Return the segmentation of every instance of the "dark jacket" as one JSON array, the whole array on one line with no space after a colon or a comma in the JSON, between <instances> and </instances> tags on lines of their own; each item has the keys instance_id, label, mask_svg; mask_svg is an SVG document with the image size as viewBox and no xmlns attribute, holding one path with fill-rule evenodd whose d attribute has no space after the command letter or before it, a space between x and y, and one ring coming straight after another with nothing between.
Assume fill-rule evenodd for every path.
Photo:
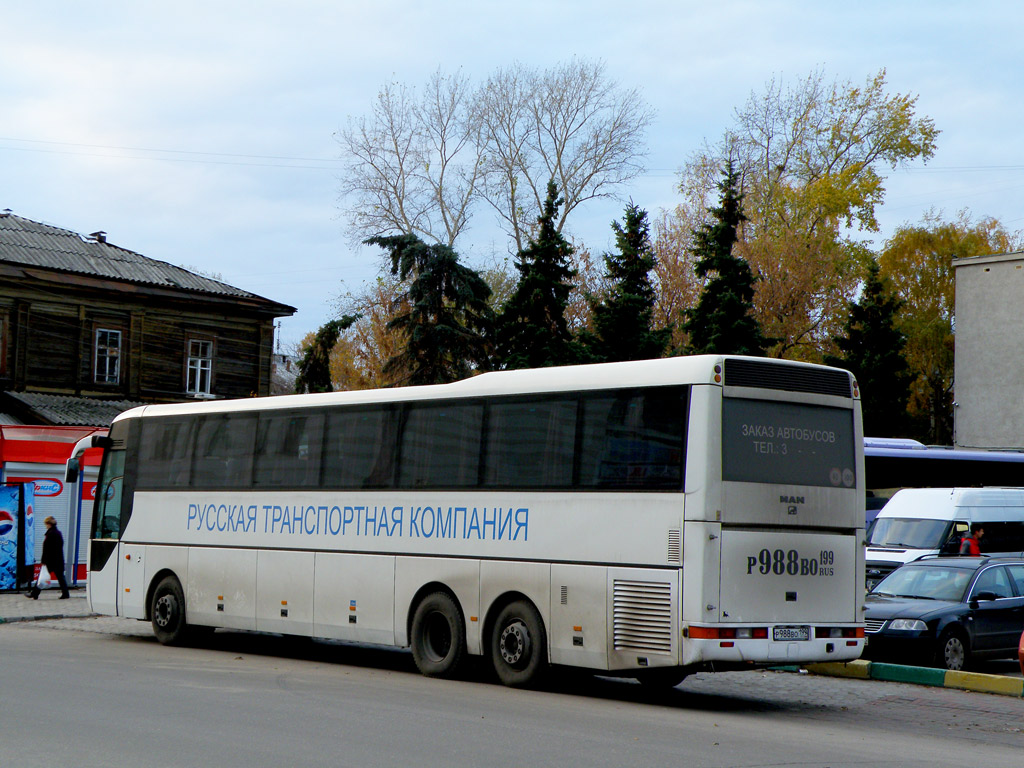
<instances>
[{"instance_id":1,"label":"dark jacket","mask_svg":"<svg viewBox=\"0 0 1024 768\"><path fill-rule=\"evenodd\" d=\"M64 558L64 543L62 534L55 525L47 529L44 538L41 561L51 573L63 572L65 567Z\"/></svg>"}]
</instances>

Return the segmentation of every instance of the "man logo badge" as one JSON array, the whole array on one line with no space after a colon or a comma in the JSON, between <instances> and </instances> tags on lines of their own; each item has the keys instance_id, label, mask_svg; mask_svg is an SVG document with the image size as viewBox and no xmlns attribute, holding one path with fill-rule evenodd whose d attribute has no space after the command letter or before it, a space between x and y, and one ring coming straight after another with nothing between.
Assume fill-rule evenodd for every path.
<instances>
[{"instance_id":1,"label":"man logo badge","mask_svg":"<svg viewBox=\"0 0 1024 768\"><path fill-rule=\"evenodd\" d=\"M790 496L782 495L779 502L787 505L787 515L798 515L798 504L805 504L805 498L801 496Z\"/></svg>"}]
</instances>

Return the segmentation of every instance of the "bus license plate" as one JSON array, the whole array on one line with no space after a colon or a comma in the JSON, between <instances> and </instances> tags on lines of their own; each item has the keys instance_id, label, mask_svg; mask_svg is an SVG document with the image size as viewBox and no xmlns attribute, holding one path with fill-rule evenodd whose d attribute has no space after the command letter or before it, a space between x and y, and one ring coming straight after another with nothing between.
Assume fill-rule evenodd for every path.
<instances>
[{"instance_id":1,"label":"bus license plate","mask_svg":"<svg viewBox=\"0 0 1024 768\"><path fill-rule=\"evenodd\" d=\"M776 641L806 641L810 639L810 627L806 626L792 626L790 627L775 627L773 630L773 639Z\"/></svg>"}]
</instances>

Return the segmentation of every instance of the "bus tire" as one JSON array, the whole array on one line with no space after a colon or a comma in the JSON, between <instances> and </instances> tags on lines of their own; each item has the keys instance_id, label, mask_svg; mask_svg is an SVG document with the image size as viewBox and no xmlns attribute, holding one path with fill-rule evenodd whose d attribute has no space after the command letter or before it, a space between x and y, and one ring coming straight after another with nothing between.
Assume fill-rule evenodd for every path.
<instances>
[{"instance_id":1,"label":"bus tire","mask_svg":"<svg viewBox=\"0 0 1024 768\"><path fill-rule=\"evenodd\" d=\"M509 687L526 687L537 683L547 666L546 635L541 617L533 604L525 600L511 602L498 615L491 632L491 656L494 669L501 682Z\"/></svg>"},{"instance_id":2,"label":"bus tire","mask_svg":"<svg viewBox=\"0 0 1024 768\"><path fill-rule=\"evenodd\" d=\"M180 645L184 643L188 634L187 630L184 593L178 579L173 576L166 576L159 583L153 593L151 605L151 617L154 633L159 642L164 645Z\"/></svg>"},{"instance_id":3,"label":"bus tire","mask_svg":"<svg viewBox=\"0 0 1024 768\"><path fill-rule=\"evenodd\" d=\"M444 591L428 594L417 606L411 625L411 646L414 660L420 672L429 677L449 678L455 675L465 655L466 649L466 635L461 612L454 599Z\"/></svg>"}]
</instances>

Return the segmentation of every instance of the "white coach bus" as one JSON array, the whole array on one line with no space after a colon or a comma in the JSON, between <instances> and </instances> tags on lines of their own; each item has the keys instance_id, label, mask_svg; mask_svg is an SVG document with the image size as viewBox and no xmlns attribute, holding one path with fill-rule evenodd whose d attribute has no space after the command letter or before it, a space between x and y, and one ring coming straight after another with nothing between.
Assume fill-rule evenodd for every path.
<instances>
[{"instance_id":1,"label":"white coach bus","mask_svg":"<svg viewBox=\"0 0 1024 768\"><path fill-rule=\"evenodd\" d=\"M864 501L863 438L858 385L847 371L785 361L727 356L696 357L492 373L445 385L140 407L117 416L106 442L90 542L88 592L92 611L151 621L158 640L174 645L201 628L233 628L410 647L418 669L430 676L451 676L467 654L488 656L503 683L527 686L551 663L674 685L692 671L858 658L863 647Z\"/></svg>"}]
</instances>

